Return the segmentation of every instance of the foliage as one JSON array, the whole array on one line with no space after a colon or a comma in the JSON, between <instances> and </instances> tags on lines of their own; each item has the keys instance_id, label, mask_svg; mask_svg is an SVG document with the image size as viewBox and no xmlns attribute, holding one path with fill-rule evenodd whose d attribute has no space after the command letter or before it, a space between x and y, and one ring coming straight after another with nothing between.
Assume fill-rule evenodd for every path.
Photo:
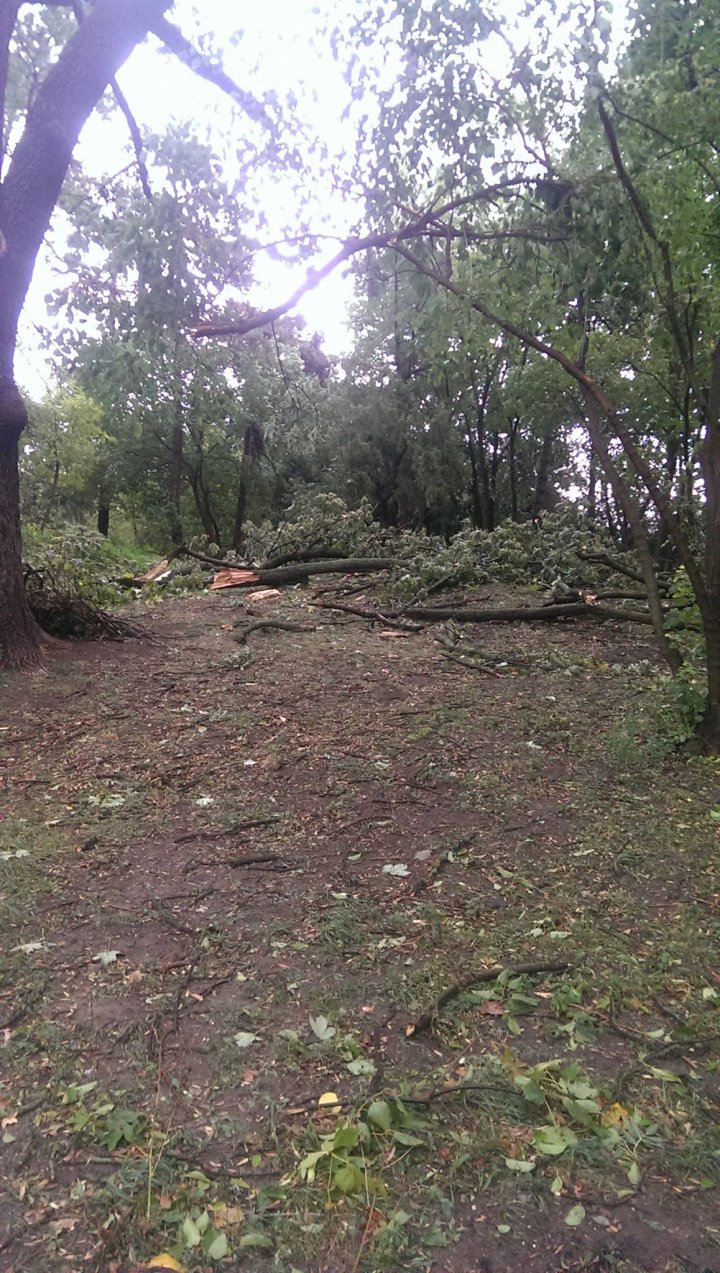
<instances>
[{"instance_id":1,"label":"foliage","mask_svg":"<svg viewBox=\"0 0 720 1273\"><path fill-rule=\"evenodd\" d=\"M25 528L24 549L28 564L46 578L55 591L82 598L90 604L102 607L114 605L127 599L127 586L134 576L149 565L149 556L129 546L116 545L81 525L68 525L56 530L48 531L31 524Z\"/></svg>"}]
</instances>

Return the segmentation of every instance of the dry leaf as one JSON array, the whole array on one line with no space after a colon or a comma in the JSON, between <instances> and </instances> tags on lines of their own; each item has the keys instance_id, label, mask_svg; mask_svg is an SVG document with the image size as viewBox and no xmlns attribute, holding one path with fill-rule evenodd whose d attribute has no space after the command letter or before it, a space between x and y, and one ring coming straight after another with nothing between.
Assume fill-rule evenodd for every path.
<instances>
[{"instance_id":1,"label":"dry leaf","mask_svg":"<svg viewBox=\"0 0 720 1273\"><path fill-rule=\"evenodd\" d=\"M503 1015L503 1009L502 1004L498 1001L489 1000L478 1006L477 1010L480 1014L498 1016Z\"/></svg>"},{"instance_id":2,"label":"dry leaf","mask_svg":"<svg viewBox=\"0 0 720 1273\"><path fill-rule=\"evenodd\" d=\"M333 1092L325 1092L320 1097L317 1103L319 1108L329 1107L341 1107L341 1103L338 1098L337 1094Z\"/></svg>"},{"instance_id":3,"label":"dry leaf","mask_svg":"<svg viewBox=\"0 0 720 1273\"><path fill-rule=\"evenodd\" d=\"M150 1260L145 1266L146 1269L161 1269L173 1271L173 1273L186 1273L186 1268L169 1253L161 1253Z\"/></svg>"}]
</instances>

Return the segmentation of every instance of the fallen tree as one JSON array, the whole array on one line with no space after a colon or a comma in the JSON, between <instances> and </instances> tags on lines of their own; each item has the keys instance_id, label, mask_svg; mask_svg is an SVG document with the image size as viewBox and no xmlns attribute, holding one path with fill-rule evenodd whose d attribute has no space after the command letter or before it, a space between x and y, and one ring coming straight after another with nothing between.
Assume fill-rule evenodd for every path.
<instances>
[{"instance_id":1,"label":"fallen tree","mask_svg":"<svg viewBox=\"0 0 720 1273\"><path fill-rule=\"evenodd\" d=\"M356 612L373 621L387 623L404 618L433 622L452 620L462 623L537 621L548 622L589 618L601 621L626 621L649 625L653 622L648 612L634 609L602 606L583 601L534 607L526 606L486 610L460 607L430 607L409 605L398 610L376 610L352 608ZM349 608L338 603L320 601L311 603L318 608L348 610Z\"/></svg>"}]
</instances>

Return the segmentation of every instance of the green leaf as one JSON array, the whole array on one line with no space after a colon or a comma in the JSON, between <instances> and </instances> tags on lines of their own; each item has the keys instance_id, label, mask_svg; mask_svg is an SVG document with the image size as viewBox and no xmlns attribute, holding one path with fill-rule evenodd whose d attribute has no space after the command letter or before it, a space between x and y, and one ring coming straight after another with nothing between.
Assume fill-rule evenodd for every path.
<instances>
[{"instance_id":1,"label":"green leaf","mask_svg":"<svg viewBox=\"0 0 720 1273\"><path fill-rule=\"evenodd\" d=\"M365 1184L365 1178L363 1173L356 1167L351 1164L344 1164L337 1169L333 1175L333 1183L342 1193L348 1195L356 1193L364 1192Z\"/></svg>"},{"instance_id":2,"label":"green leaf","mask_svg":"<svg viewBox=\"0 0 720 1273\"><path fill-rule=\"evenodd\" d=\"M259 1037L256 1033L240 1031L233 1036L233 1043L239 1048L243 1049L248 1047L256 1041Z\"/></svg>"},{"instance_id":3,"label":"green leaf","mask_svg":"<svg viewBox=\"0 0 720 1273\"><path fill-rule=\"evenodd\" d=\"M183 1222L181 1230L182 1239L186 1247L193 1248L199 1245L201 1241L201 1232L192 1217L187 1216Z\"/></svg>"},{"instance_id":4,"label":"green leaf","mask_svg":"<svg viewBox=\"0 0 720 1273\"><path fill-rule=\"evenodd\" d=\"M356 1058L347 1063L347 1068L350 1073L356 1076L371 1077L375 1072L375 1066L372 1060L364 1058Z\"/></svg>"},{"instance_id":5,"label":"green leaf","mask_svg":"<svg viewBox=\"0 0 720 1273\"><path fill-rule=\"evenodd\" d=\"M384 1131L390 1131L392 1124L392 1112L390 1106L387 1101L376 1100L368 1107L366 1115L369 1121Z\"/></svg>"},{"instance_id":6,"label":"green leaf","mask_svg":"<svg viewBox=\"0 0 720 1273\"><path fill-rule=\"evenodd\" d=\"M253 1248L264 1249L272 1249L273 1244L271 1240L267 1235L256 1232L251 1232L246 1234L238 1241L237 1246L239 1250L244 1250Z\"/></svg>"},{"instance_id":7,"label":"green leaf","mask_svg":"<svg viewBox=\"0 0 720 1273\"><path fill-rule=\"evenodd\" d=\"M647 1069L652 1076L660 1079L665 1082L674 1083L682 1083L682 1078L677 1074L671 1071L652 1066L648 1066Z\"/></svg>"},{"instance_id":8,"label":"green leaf","mask_svg":"<svg viewBox=\"0 0 720 1273\"><path fill-rule=\"evenodd\" d=\"M313 1032L319 1040L325 1042L330 1040L336 1035L336 1029L330 1025L326 1017L319 1015L318 1016L309 1018L310 1025Z\"/></svg>"},{"instance_id":9,"label":"green leaf","mask_svg":"<svg viewBox=\"0 0 720 1273\"><path fill-rule=\"evenodd\" d=\"M357 1128L349 1126L338 1127L333 1137L333 1149L337 1150L353 1148L357 1145L360 1134Z\"/></svg>"},{"instance_id":10,"label":"green leaf","mask_svg":"<svg viewBox=\"0 0 720 1273\"><path fill-rule=\"evenodd\" d=\"M505 1158L505 1163L509 1170L518 1173L529 1174L535 1170L536 1163L520 1159Z\"/></svg>"},{"instance_id":11,"label":"green leaf","mask_svg":"<svg viewBox=\"0 0 720 1273\"><path fill-rule=\"evenodd\" d=\"M564 1223L569 1227L578 1227L584 1220L586 1213L584 1206L581 1204L577 1204L564 1216Z\"/></svg>"},{"instance_id":12,"label":"green leaf","mask_svg":"<svg viewBox=\"0 0 720 1273\"><path fill-rule=\"evenodd\" d=\"M421 1139L398 1129L393 1130L393 1139L398 1143L404 1146L411 1147L417 1147L424 1146L425 1142Z\"/></svg>"},{"instance_id":13,"label":"green leaf","mask_svg":"<svg viewBox=\"0 0 720 1273\"><path fill-rule=\"evenodd\" d=\"M558 1156L577 1144L577 1136L570 1128L552 1125L548 1125L538 1128L533 1137L533 1142L538 1151L548 1156Z\"/></svg>"},{"instance_id":14,"label":"green leaf","mask_svg":"<svg viewBox=\"0 0 720 1273\"><path fill-rule=\"evenodd\" d=\"M628 1179L632 1185L637 1186L640 1182L642 1177L640 1168L637 1162L633 1161L627 1172Z\"/></svg>"},{"instance_id":15,"label":"green leaf","mask_svg":"<svg viewBox=\"0 0 720 1273\"><path fill-rule=\"evenodd\" d=\"M225 1257L229 1252L229 1242L225 1233L219 1232L213 1238L206 1251L206 1255L213 1260L219 1260Z\"/></svg>"}]
</instances>

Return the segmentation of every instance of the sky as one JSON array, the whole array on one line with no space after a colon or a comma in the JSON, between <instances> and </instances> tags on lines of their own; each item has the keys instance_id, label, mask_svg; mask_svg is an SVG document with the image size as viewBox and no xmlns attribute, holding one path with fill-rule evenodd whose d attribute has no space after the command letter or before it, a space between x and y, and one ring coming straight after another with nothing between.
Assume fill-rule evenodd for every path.
<instances>
[{"instance_id":1,"label":"sky","mask_svg":"<svg viewBox=\"0 0 720 1273\"><path fill-rule=\"evenodd\" d=\"M199 33L210 34L226 70L240 86L260 94L275 87L281 95L292 88L299 98L301 113L334 152L342 148L344 132L341 116L347 99L341 73L316 34L326 14L332 22L335 0L269 0L242 7L224 0L204 0L201 17L198 6L187 0L177 0L171 18L194 43ZM242 121L219 89L196 76L175 58L162 53L154 39L134 51L117 78L142 131L158 131L173 121L194 121L220 151L232 152ZM48 363L38 345L36 325L47 324L45 299L56 278L52 253L45 250L38 262L21 329L17 361L18 379L33 396L41 395L50 384ZM350 280L337 273L305 298L298 309L312 330L321 331L327 351L340 354L350 346L346 312L353 296ZM90 174L100 176L120 170L129 158L127 125L118 112L110 119L90 117L74 156ZM259 283L252 303L269 306L286 300L304 276L307 266L293 267L259 257L256 270ZM297 219L294 193L276 184L268 188L265 209L270 224L269 239ZM318 205L319 229L348 234L354 213L339 196L333 200L324 192L322 205ZM332 255L337 247L330 242L317 259Z\"/></svg>"}]
</instances>

